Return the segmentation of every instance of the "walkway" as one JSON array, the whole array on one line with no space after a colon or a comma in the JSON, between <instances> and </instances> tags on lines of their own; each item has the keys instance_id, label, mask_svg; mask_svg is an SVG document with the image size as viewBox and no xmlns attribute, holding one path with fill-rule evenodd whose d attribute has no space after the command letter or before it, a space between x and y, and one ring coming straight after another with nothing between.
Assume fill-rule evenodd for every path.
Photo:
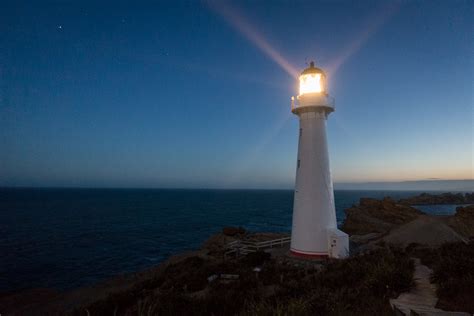
<instances>
[{"instance_id":1,"label":"walkway","mask_svg":"<svg viewBox=\"0 0 474 316\"><path fill-rule=\"evenodd\" d=\"M438 299L436 295L436 285L429 282L432 271L426 266L421 264L420 259L416 258L412 258L415 260L415 270L414 274L415 286L410 292L403 293L396 299L390 300L390 303L395 312L395 315L416 315L451 316L470 316L470 313L458 312L452 312L444 311L435 307L437 303Z\"/></svg>"}]
</instances>

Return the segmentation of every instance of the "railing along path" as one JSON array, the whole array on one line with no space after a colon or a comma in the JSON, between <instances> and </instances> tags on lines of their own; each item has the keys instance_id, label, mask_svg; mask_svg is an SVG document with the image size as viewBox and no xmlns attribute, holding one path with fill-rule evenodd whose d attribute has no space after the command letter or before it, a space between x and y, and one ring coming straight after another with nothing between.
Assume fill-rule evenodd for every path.
<instances>
[{"instance_id":1,"label":"railing along path","mask_svg":"<svg viewBox=\"0 0 474 316\"><path fill-rule=\"evenodd\" d=\"M245 255L252 252L257 252L257 251L275 247L281 247L285 244L290 243L292 237L285 237L276 239L258 242L253 241L241 240L236 240L225 245L226 250L225 255L229 255L234 253L237 255Z\"/></svg>"}]
</instances>

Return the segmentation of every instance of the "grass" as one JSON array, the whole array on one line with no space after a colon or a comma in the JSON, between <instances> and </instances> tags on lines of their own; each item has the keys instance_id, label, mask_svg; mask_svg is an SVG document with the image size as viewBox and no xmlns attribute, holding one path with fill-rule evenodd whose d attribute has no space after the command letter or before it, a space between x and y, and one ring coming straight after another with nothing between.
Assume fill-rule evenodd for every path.
<instances>
[{"instance_id":1,"label":"grass","mask_svg":"<svg viewBox=\"0 0 474 316\"><path fill-rule=\"evenodd\" d=\"M461 311L473 314L474 310L474 243L471 242L467 244L461 242L445 244L438 249L430 249L420 250L418 253L423 263L433 269L432 281L438 285L437 293L439 300L437 307L445 310L454 311Z\"/></svg>"},{"instance_id":2,"label":"grass","mask_svg":"<svg viewBox=\"0 0 474 316\"><path fill-rule=\"evenodd\" d=\"M275 260L264 253L251 254L243 258L222 262L193 257L168 267L164 274L141 284L126 293L116 294L87 307L87 311L92 315L275 315L356 315L367 314L388 315L392 313L388 300L411 287L414 267L412 262L404 251L394 248L385 248L346 259L328 262L323 268L295 266L292 262ZM226 283L219 281L208 283L207 277L215 273L231 273L240 275L239 280ZM254 266L261 266L262 270L257 277L253 270ZM76 311L76 315L86 315L85 308Z\"/></svg>"}]
</instances>

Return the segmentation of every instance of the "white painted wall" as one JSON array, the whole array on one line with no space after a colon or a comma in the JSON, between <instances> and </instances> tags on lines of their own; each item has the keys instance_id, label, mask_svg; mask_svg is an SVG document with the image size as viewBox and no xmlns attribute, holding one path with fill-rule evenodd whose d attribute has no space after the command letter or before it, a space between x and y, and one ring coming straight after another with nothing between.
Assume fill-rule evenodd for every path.
<instances>
[{"instance_id":1,"label":"white painted wall","mask_svg":"<svg viewBox=\"0 0 474 316\"><path fill-rule=\"evenodd\" d=\"M326 131L327 108L316 106L307 107L303 106L292 111L300 117L300 131L298 149L298 157L294 201L291 247L292 252L309 255L329 255L328 242L328 231L337 228L332 180L331 176Z\"/></svg>"}]
</instances>

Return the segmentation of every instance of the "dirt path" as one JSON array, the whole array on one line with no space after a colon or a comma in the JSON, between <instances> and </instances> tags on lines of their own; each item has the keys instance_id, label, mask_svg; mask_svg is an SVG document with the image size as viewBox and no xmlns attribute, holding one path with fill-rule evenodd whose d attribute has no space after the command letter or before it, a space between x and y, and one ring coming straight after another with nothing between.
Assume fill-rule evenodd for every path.
<instances>
[{"instance_id":1,"label":"dirt path","mask_svg":"<svg viewBox=\"0 0 474 316\"><path fill-rule=\"evenodd\" d=\"M438 299L436 295L436 285L429 282L432 271L426 266L421 264L419 258L414 258L415 262L415 271L414 273L415 287L408 292L403 293L396 299L389 300L395 311L395 315L433 315L441 316L445 315L460 316L470 316L470 313L458 312L452 312L444 311L435 307L437 303Z\"/></svg>"}]
</instances>

